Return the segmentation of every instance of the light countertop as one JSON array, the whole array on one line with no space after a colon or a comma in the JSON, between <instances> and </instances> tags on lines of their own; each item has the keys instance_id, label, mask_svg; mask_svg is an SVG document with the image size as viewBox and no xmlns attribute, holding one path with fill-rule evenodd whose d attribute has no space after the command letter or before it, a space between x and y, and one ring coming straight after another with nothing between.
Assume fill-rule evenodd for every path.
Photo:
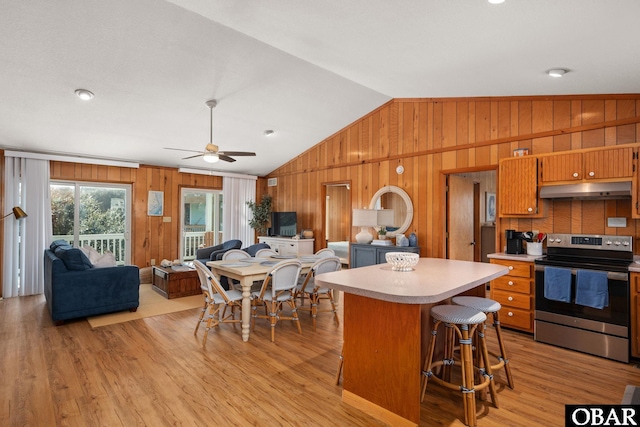
<instances>
[{"instance_id":1,"label":"light countertop","mask_svg":"<svg viewBox=\"0 0 640 427\"><path fill-rule=\"evenodd\" d=\"M542 255L514 254L509 254L502 252L498 253L494 253L486 255L490 259L498 259L518 261L529 262L533 262L537 259L543 258L546 255Z\"/></svg>"},{"instance_id":2,"label":"light countertop","mask_svg":"<svg viewBox=\"0 0 640 427\"><path fill-rule=\"evenodd\" d=\"M434 258L421 258L413 271L405 272L392 271L390 264L381 264L321 274L315 277L316 282L336 290L390 302L406 304L428 304L438 302L480 285L508 273L508 268L497 264L481 263Z\"/></svg>"}]
</instances>

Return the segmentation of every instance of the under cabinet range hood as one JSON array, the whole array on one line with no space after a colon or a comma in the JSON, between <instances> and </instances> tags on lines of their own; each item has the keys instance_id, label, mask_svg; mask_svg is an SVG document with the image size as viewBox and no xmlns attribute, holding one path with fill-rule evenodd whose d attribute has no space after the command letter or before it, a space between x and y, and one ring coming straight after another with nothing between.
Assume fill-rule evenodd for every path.
<instances>
[{"instance_id":1,"label":"under cabinet range hood","mask_svg":"<svg viewBox=\"0 0 640 427\"><path fill-rule=\"evenodd\" d=\"M629 180L622 182L600 182L580 183L563 185L547 186L540 187L540 198L551 199L614 199L627 198L631 197L632 184Z\"/></svg>"}]
</instances>

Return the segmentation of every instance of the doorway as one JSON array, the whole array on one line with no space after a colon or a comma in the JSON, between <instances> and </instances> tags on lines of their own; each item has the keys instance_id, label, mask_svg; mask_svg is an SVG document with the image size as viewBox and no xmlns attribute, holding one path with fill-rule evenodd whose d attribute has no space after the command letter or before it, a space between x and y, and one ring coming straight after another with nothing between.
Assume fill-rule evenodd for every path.
<instances>
[{"instance_id":1,"label":"doorway","mask_svg":"<svg viewBox=\"0 0 640 427\"><path fill-rule=\"evenodd\" d=\"M323 213L323 230L321 238L325 241L323 247L332 249L344 265L348 265L349 261L349 244L351 236L351 186L350 182L336 182L332 183L323 183L323 190L325 197L325 205Z\"/></svg>"},{"instance_id":2,"label":"doorway","mask_svg":"<svg viewBox=\"0 0 640 427\"><path fill-rule=\"evenodd\" d=\"M495 252L496 232L495 216L496 178L496 171L493 169L481 171L469 171L445 174L447 188L446 197L446 258L452 259L482 262L489 262L487 254Z\"/></svg>"},{"instance_id":3,"label":"doorway","mask_svg":"<svg viewBox=\"0 0 640 427\"><path fill-rule=\"evenodd\" d=\"M181 262L194 260L199 247L208 247L222 243L222 218L223 200L222 191L216 190L181 188L181 211L180 232L181 238L179 246Z\"/></svg>"}]
</instances>

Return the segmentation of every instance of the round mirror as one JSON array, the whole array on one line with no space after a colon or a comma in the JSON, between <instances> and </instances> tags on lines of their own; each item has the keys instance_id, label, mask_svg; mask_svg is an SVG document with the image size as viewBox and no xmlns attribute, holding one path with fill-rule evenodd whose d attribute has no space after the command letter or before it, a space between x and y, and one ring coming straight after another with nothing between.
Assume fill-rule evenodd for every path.
<instances>
[{"instance_id":1,"label":"round mirror","mask_svg":"<svg viewBox=\"0 0 640 427\"><path fill-rule=\"evenodd\" d=\"M394 223L392 227L387 227L387 236L393 236L397 234L402 234L407 231L412 221L413 215L413 206L410 197L405 191L398 187L394 186L385 186L377 191L373 196L369 205L369 209L393 209L394 213Z\"/></svg>"}]
</instances>

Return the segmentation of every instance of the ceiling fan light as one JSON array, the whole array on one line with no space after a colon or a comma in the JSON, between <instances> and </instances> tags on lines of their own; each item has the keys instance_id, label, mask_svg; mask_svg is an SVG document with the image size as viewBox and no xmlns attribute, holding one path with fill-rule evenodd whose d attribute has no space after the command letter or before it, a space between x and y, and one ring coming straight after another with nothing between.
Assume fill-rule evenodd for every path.
<instances>
[{"instance_id":1,"label":"ceiling fan light","mask_svg":"<svg viewBox=\"0 0 640 427\"><path fill-rule=\"evenodd\" d=\"M214 153L210 152L207 152L203 154L203 159L205 162L212 163L216 163L219 159L218 155Z\"/></svg>"}]
</instances>

